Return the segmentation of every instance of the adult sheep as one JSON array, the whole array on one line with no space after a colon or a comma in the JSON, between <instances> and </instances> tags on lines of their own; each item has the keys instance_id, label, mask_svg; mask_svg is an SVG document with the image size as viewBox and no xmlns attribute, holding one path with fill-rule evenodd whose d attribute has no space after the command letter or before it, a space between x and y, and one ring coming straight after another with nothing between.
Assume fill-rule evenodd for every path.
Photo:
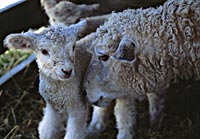
<instances>
[{"instance_id":1,"label":"adult sheep","mask_svg":"<svg viewBox=\"0 0 200 139\"><path fill-rule=\"evenodd\" d=\"M79 23L68 27L60 25L55 26L51 26L38 33L30 30L30 31L24 33L12 34L8 35L4 41L4 45L10 48L21 49L26 50L30 50L34 51L39 69L40 84L39 85L39 91L47 103L44 111L44 115L42 120L39 125L39 139L56 139L60 138L61 132L65 130L64 125L67 124L66 130L65 139L85 139L87 132L86 134L87 123L86 123L88 113L83 90L82 85L83 79L91 56L86 53L78 47L74 47L76 41L85 30L87 30L87 22L83 21Z\"/></svg>"},{"instance_id":2,"label":"adult sheep","mask_svg":"<svg viewBox=\"0 0 200 139\"><path fill-rule=\"evenodd\" d=\"M139 100L148 99L149 103L150 123L154 124L160 113L163 108L164 97L167 89L172 83L177 83L181 79L200 79L200 0L168 0L164 5L157 8L139 9L133 10L129 9L119 13L113 13L109 20L97 29L91 45L93 56L88 69L86 77L85 85L88 100L92 103L99 106L107 106L112 99L117 99L117 103L115 109L115 113L118 129L118 139L132 139L135 133L133 129L135 124L137 111L136 112L134 103L136 99Z\"/></svg>"},{"instance_id":3,"label":"adult sheep","mask_svg":"<svg viewBox=\"0 0 200 139\"><path fill-rule=\"evenodd\" d=\"M77 22L78 21L82 18L85 18L92 15L98 10L99 6L99 4L85 5L86 4L77 5L69 1L65 0L66 1L60 0L40 0L41 2L41 4L44 8L47 15L48 15L50 24L52 25L60 23L62 23L66 25L70 25Z\"/></svg>"}]
</instances>

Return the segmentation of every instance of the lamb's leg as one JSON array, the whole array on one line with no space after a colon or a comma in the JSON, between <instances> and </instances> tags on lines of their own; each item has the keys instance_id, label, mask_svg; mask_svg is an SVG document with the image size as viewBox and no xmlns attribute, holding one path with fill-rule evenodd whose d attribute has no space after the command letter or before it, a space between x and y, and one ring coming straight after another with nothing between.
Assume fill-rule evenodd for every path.
<instances>
[{"instance_id":1,"label":"lamb's leg","mask_svg":"<svg viewBox=\"0 0 200 139\"><path fill-rule=\"evenodd\" d=\"M117 139L133 139L134 135L135 137L134 127L136 123L136 111L134 101L134 99L130 100L126 99L117 99L117 102L115 108L115 115L117 124L118 132Z\"/></svg>"},{"instance_id":2,"label":"lamb's leg","mask_svg":"<svg viewBox=\"0 0 200 139\"><path fill-rule=\"evenodd\" d=\"M39 132L39 138L42 139L59 139L62 132L64 132L64 126L63 122L64 120L64 116L60 114L56 111L53 109L51 105L47 103L47 105L45 109L44 110L44 115L42 120L39 124L38 130Z\"/></svg>"},{"instance_id":3,"label":"lamb's leg","mask_svg":"<svg viewBox=\"0 0 200 139\"><path fill-rule=\"evenodd\" d=\"M147 95L149 103L149 109L150 121L150 125L153 126L155 125L156 121L158 121L158 119L160 115L160 114L162 111L164 107L164 97L165 96L154 93L148 93Z\"/></svg>"},{"instance_id":4,"label":"lamb's leg","mask_svg":"<svg viewBox=\"0 0 200 139\"><path fill-rule=\"evenodd\" d=\"M79 111L75 114L72 112L73 113L69 113L67 124L66 130L66 134L64 138L65 139L85 139L87 134L86 130L87 114L86 112L82 112L78 110L75 111Z\"/></svg>"},{"instance_id":5,"label":"lamb's leg","mask_svg":"<svg viewBox=\"0 0 200 139\"><path fill-rule=\"evenodd\" d=\"M106 121L108 121L109 118L113 111L114 103L115 102L111 103L108 107L101 107L93 106L94 110L93 111L92 119L88 128L88 130L89 134L94 135L96 135L100 133L105 129L107 124Z\"/></svg>"}]
</instances>

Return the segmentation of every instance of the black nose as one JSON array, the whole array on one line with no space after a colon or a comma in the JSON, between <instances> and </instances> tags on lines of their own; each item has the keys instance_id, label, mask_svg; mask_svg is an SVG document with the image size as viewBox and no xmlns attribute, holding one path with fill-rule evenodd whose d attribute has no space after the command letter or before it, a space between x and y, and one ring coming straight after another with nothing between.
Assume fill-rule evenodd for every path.
<instances>
[{"instance_id":1,"label":"black nose","mask_svg":"<svg viewBox=\"0 0 200 139\"><path fill-rule=\"evenodd\" d=\"M66 75L71 75L72 71L72 69L68 69L66 70L62 69L62 72Z\"/></svg>"}]
</instances>

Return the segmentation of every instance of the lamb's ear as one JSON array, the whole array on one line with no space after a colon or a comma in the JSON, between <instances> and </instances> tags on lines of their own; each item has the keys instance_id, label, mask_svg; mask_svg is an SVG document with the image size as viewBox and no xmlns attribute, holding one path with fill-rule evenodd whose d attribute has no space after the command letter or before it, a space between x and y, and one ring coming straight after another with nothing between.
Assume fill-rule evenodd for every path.
<instances>
[{"instance_id":1,"label":"lamb's ear","mask_svg":"<svg viewBox=\"0 0 200 139\"><path fill-rule=\"evenodd\" d=\"M80 48L83 47L83 49L84 49L88 52L92 54L93 52L93 47L92 42L95 35L95 33L92 33L88 35L77 41L76 40L75 46L76 48Z\"/></svg>"},{"instance_id":2,"label":"lamb's ear","mask_svg":"<svg viewBox=\"0 0 200 139\"><path fill-rule=\"evenodd\" d=\"M120 43L119 44L118 48L115 52L112 57L114 59L120 60L126 62L134 62L136 59L136 45L134 41L126 37L123 37Z\"/></svg>"},{"instance_id":3,"label":"lamb's ear","mask_svg":"<svg viewBox=\"0 0 200 139\"><path fill-rule=\"evenodd\" d=\"M73 33L77 35L78 38L81 38L87 34L87 31L88 25L86 20L83 20L81 21L76 24L71 25L70 27L72 27L73 31Z\"/></svg>"},{"instance_id":4,"label":"lamb's ear","mask_svg":"<svg viewBox=\"0 0 200 139\"><path fill-rule=\"evenodd\" d=\"M33 36L36 35L32 32L27 32L25 33L11 34L7 36L4 40L4 46L10 48L20 49L29 50L33 50L35 46L33 45L35 45L34 42L35 37Z\"/></svg>"}]
</instances>

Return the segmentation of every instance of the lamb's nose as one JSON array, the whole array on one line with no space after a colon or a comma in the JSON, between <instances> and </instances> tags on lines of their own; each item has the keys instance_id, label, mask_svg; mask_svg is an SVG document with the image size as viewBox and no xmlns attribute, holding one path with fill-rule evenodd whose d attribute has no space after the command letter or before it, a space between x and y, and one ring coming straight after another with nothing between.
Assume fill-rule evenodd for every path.
<instances>
[{"instance_id":1,"label":"lamb's nose","mask_svg":"<svg viewBox=\"0 0 200 139\"><path fill-rule=\"evenodd\" d=\"M70 74L71 76L72 70L73 69L62 69L62 71L64 74L69 76Z\"/></svg>"}]
</instances>

